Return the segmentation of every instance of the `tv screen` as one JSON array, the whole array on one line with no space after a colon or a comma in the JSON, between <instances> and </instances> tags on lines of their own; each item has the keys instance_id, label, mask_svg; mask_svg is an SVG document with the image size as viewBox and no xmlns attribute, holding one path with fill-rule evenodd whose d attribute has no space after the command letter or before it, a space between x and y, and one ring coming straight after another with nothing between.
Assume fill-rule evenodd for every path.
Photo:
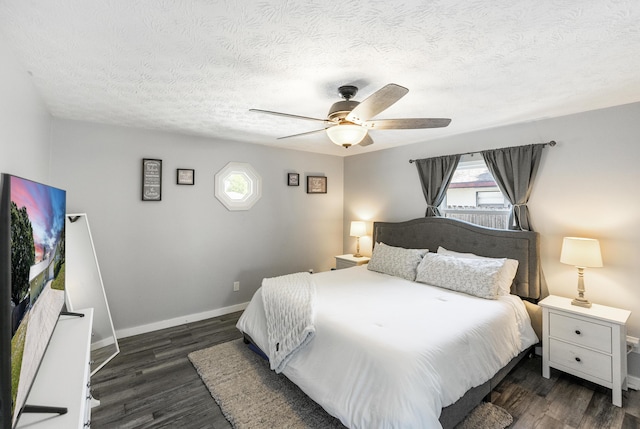
<instances>
[{"instance_id":1,"label":"tv screen","mask_svg":"<svg viewBox=\"0 0 640 429\"><path fill-rule=\"evenodd\" d=\"M14 428L27 402L29 392L65 302L65 283L64 276L66 191L8 174L3 174L0 202L0 284L2 312L1 335L2 344L0 412L2 416L3 428Z\"/></svg>"}]
</instances>

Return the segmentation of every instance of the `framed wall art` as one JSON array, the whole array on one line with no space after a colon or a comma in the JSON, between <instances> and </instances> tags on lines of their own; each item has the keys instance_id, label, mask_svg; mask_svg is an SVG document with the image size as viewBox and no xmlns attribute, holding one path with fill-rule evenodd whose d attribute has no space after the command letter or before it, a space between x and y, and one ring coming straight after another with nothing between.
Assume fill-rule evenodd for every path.
<instances>
[{"instance_id":1,"label":"framed wall art","mask_svg":"<svg viewBox=\"0 0 640 429\"><path fill-rule=\"evenodd\" d=\"M195 170L193 169L177 169L177 182L175 182L179 185L194 185L195 181Z\"/></svg>"},{"instance_id":2,"label":"framed wall art","mask_svg":"<svg viewBox=\"0 0 640 429\"><path fill-rule=\"evenodd\" d=\"M323 176L307 176L307 194L322 194L327 193L327 177Z\"/></svg>"},{"instance_id":3,"label":"framed wall art","mask_svg":"<svg viewBox=\"0 0 640 429\"><path fill-rule=\"evenodd\" d=\"M297 173L288 173L288 177L287 182L288 186L299 186L299 174Z\"/></svg>"},{"instance_id":4,"label":"framed wall art","mask_svg":"<svg viewBox=\"0 0 640 429\"><path fill-rule=\"evenodd\" d=\"M142 159L142 201L161 201L162 173L162 160L156 159Z\"/></svg>"}]
</instances>

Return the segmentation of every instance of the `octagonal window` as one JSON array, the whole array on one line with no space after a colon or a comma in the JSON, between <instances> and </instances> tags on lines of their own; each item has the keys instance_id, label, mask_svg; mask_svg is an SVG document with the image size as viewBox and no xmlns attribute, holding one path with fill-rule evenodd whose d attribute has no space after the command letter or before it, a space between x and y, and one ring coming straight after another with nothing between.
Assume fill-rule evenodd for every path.
<instances>
[{"instance_id":1,"label":"octagonal window","mask_svg":"<svg viewBox=\"0 0 640 429\"><path fill-rule=\"evenodd\" d=\"M261 178L251 165L247 163L230 162L215 175L215 196L228 210L247 210L253 206L261 197Z\"/></svg>"},{"instance_id":2,"label":"octagonal window","mask_svg":"<svg viewBox=\"0 0 640 429\"><path fill-rule=\"evenodd\" d=\"M233 200L242 200L251 195L252 191L252 180L243 173L233 173L228 175L224 179L224 191L229 198Z\"/></svg>"}]
</instances>

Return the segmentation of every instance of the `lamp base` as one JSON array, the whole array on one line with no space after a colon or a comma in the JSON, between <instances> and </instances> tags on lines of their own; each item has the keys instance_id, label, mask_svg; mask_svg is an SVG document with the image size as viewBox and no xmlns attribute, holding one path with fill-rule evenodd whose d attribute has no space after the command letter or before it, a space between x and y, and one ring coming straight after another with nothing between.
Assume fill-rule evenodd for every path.
<instances>
[{"instance_id":1,"label":"lamp base","mask_svg":"<svg viewBox=\"0 0 640 429\"><path fill-rule=\"evenodd\" d=\"M352 257L360 258L358 257L363 257L363 255L358 253L356 253L352 255L354 256Z\"/></svg>"},{"instance_id":2,"label":"lamp base","mask_svg":"<svg viewBox=\"0 0 640 429\"><path fill-rule=\"evenodd\" d=\"M584 298L574 298L571 303L573 305L579 306L587 308L591 308L593 304L586 299Z\"/></svg>"}]
</instances>

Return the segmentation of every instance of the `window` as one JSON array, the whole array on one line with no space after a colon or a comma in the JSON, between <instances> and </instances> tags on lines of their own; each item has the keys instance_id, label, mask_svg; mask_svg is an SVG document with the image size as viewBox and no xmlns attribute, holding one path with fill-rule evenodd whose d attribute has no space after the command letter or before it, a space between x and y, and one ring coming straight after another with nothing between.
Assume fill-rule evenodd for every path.
<instances>
[{"instance_id":1,"label":"window","mask_svg":"<svg viewBox=\"0 0 640 429\"><path fill-rule=\"evenodd\" d=\"M230 199L235 200L240 200L244 199L246 195L250 194L252 182L245 174L233 172L224 178L224 192Z\"/></svg>"},{"instance_id":2,"label":"window","mask_svg":"<svg viewBox=\"0 0 640 429\"><path fill-rule=\"evenodd\" d=\"M246 163L230 162L215 175L215 196L228 210L248 210L261 198L261 178L251 165Z\"/></svg>"},{"instance_id":3,"label":"window","mask_svg":"<svg viewBox=\"0 0 640 429\"><path fill-rule=\"evenodd\" d=\"M511 205L499 189L495 181L482 158L478 156L465 155L461 159L451 181L444 201L440 209L445 217L453 218L488 227L500 229L508 229L508 218Z\"/></svg>"}]
</instances>

